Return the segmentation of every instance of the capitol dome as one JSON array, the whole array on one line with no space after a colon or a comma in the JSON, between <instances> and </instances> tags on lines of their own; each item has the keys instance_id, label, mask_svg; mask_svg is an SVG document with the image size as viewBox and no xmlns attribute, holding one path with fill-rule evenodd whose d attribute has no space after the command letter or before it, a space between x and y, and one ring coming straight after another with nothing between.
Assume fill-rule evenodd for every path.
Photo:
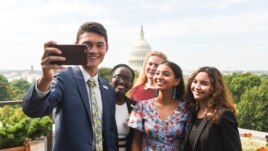
<instances>
[{"instance_id":1,"label":"capitol dome","mask_svg":"<svg viewBox=\"0 0 268 151\"><path fill-rule=\"evenodd\" d=\"M132 69L137 70L139 72L141 71L143 63L144 60L146 55L151 51L151 47L149 43L146 41L144 37L143 26L141 26L141 30L140 37L139 41L135 44L130 54L130 57L128 63Z\"/></svg>"}]
</instances>

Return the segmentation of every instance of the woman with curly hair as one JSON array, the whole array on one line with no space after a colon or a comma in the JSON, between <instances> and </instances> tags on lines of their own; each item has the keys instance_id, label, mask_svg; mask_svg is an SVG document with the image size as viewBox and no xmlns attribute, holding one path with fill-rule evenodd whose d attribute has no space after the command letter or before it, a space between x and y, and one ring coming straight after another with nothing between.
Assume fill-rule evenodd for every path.
<instances>
[{"instance_id":1,"label":"woman with curly hair","mask_svg":"<svg viewBox=\"0 0 268 151\"><path fill-rule=\"evenodd\" d=\"M186 137L185 143L185 147L184 151L242 151L241 143L239 134L238 129L238 124L235 111L235 107L233 103L232 98L227 88L222 75L219 70L214 67L201 67L196 71L192 74L188 81L186 89L187 93L187 98L193 110L193 118L192 123Z\"/></svg>"}]
</instances>

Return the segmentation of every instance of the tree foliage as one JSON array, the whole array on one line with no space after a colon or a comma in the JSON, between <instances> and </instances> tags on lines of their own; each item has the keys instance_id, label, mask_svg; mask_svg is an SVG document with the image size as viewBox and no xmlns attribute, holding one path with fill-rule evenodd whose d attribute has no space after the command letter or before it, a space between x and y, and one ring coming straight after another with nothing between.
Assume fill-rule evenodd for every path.
<instances>
[{"instance_id":1,"label":"tree foliage","mask_svg":"<svg viewBox=\"0 0 268 151\"><path fill-rule=\"evenodd\" d=\"M11 99L12 97L11 93L12 95L12 93L10 85L7 79L8 78L6 78L2 75L0 73L0 101L6 101Z\"/></svg>"},{"instance_id":2,"label":"tree foliage","mask_svg":"<svg viewBox=\"0 0 268 151\"><path fill-rule=\"evenodd\" d=\"M224 77L227 85L233 96L234 102L238 104L241 99L241 96L245 91L261 84L261 77L253 74L254 73L241 73L243 74L237 73L235 73L231 75L225 75Z\"/></svg>"},{"instance_id":3,"label":"tree foliage","mask_svg":"<svg viewBox=\"0 0 268 151\"><path fill-rule=\"evenodd\" d=\"M106 79L108 83L109 82L111 78L110 74L112 73L110 73L112 69L107 67L102 67L100 68L99 68L98 72L99 76L105 79L105 81Z\"/></svg>"},{"instance_id":4,"label":"tree foliage","mask_svg":"<svg viewBox=\"0 0 268 151\"><path fill-rule=\"evenodd\" d=\"M268 113L268 80L264 78L263 77L261 84L261 85L248 89L242 94L241 99L241 100L238 105L238 114L240 126L244 128L256 130L261 131L268 131L268 119L267 121Z\"/></svg>"},{"instance_id":5,"label":"tree foliage","mask_svg":"<svg viewBox=\"0 0 268 151\"><path fill-rule=\"evenodd\" d=\"M9 82L8 82L7 78L6 78L2 75L0 75L0 101L18 100L21 100L26 93L29 88L31 84L27 81L22 79L16 80Z\"/></svg>"},{"instance_id":6,"label":"tree foliage","mask_svg":"<svg viewBox=\"0 0 268 151\"><path fill-rule=\"evenodd\" d=\"M42 136L44 136L48 135L51 130L52 121L48 116L40 118L31 118L26 116L23 112L21 107L12 107L8 105L7 105L2 108L0 108L0 149L11 147L22 146L26 138L27 139L34 140Z\"/></svg>"},{"instance_id":7,"label":"tree foliage","mask_svg":"<svg viewBox=\"0 0 268 151\"><path fill-rule=\"evenodd\" d=\"M237 73L235 74L229 75L225 75L225 80L232 94L234 99L237 106L238 116L240 127L248 129L263 131L268 131L268 119L267 121L268 113L268 76L266 75L258 75L251 73Z\"/></svg>"},{"instance_id":8,"label":"tree foliage","mask_svg":"<svg viewBox=\"0 0 268 151\"><path fill-rule=\"evenodd\" d=\"M11 87L13 92L12 98L17 100L21 100L26 93L29 88L31 85L32 84L27 81L22 79L18 79L20 80L15 80L10 82Z\"/></svg>"}]
</instances>

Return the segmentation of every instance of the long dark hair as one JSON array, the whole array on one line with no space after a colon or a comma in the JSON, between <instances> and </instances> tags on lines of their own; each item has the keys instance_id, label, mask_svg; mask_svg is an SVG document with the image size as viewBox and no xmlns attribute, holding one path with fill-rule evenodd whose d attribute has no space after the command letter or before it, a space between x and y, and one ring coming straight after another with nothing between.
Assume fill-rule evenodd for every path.
<instances>
[{"instance_id":1,"label":"long dark hair","mask_svg":"<svg viewBox=\"0 0 268 151\"><path fill-rule=\"evenodd\" d=\"M175 94L173 94L174 99L178 99L181 100L184 95L185 91L185 86L183 76L182 69L181 71L180 65L179 67L176 63L169 61L165 61L162 63L158 65L160 65L165 64L171 68L174 74L176 79L180 79L180 83L176 86L174 88Z\"/></svg>"},{"instance_id":2,"label":"long dark hair","mask_svg":"<svg viewBox=\"0 0 268 151\"><path fill-rule=\"evenodd\" d=\"M209 67L205 66L206 67L201 67L194 72L188 80L188 82L186 88L187 99L190 103L191 107L196 111L199 109L199 105L197 101L195 100L191 90L191 85L194 79L198 73L203 72L207 73L211 83L211 95L209 101L208 99L208 104L209 108L207 114L208 119L213 123L217 123L219 122L220 114L220 108L226 108L233 112L235 115L235 106L233 102L233 100L227 87L224 81L223 75L221 73L217 68L213 67Z\"/></svg>"}]
</instances>

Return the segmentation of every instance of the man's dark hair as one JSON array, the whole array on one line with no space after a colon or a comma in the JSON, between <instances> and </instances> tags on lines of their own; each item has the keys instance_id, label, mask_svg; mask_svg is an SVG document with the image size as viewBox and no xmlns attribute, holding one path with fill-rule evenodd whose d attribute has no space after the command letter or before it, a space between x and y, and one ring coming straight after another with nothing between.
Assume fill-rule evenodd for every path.
<instances>
[{"instance_id":1,"label":"man's dark hair","mask_svg":"<svg viewBox=\"0 0 268 151\"><path fill-rule=\"evenodd\" d=\"M102 24L95 22L87 22L83 24L82 24L78 30L76 38L77 43L78 42L80 38L80 35L86 32L92 32L97 34L103 36L107 44L108 42L108 38L106 30Z\"/></svg>"}]
</instances>

